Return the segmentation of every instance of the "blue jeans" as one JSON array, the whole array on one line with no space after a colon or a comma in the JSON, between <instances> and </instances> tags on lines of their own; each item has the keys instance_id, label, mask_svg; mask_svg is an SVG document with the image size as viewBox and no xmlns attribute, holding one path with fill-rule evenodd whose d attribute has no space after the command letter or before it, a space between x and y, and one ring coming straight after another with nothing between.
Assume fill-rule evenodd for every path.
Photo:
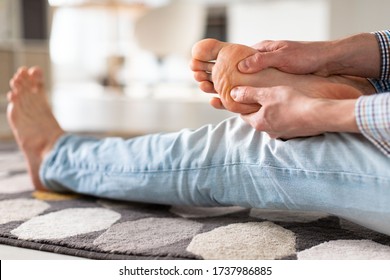
<instances>
[{"instance_id":1,"label":"blue jeans","mask_svg":"<svg viewBox=\"0 0 390 280\"><path fill-rule=\"evenodd\" d=\"M114 199L162 204L208 206L227 206L236 205L249 208L283 209L327 212L347 219L367 227L390 235L390 160L361 135L330 133L314 137L293 139L286 141L270 139L266 133L257 132L238 118L231 118L215 126L209 125L196 130L183 130L176 133L156 134L138 137L127 140L116 138L97 139L72 135L66 135L60 138L51 153L45 158L40 170L40 177L45 186L54 191L68 191Z\"/></svg>"}]
</instances>

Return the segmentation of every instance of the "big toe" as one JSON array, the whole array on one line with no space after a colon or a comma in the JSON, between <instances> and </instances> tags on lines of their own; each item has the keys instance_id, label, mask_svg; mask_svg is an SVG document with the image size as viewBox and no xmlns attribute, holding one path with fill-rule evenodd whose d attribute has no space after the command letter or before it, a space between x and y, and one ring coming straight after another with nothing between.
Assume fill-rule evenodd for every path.
<instances>
[{"instance_id":1,"label":"big toe","mask_svg":"<svg viewBox=\"0 0 390 280\"><path fill-rule=\"evenodd\" d=\"M198 42L193 46L192 51L192 57L195 59L203 61L209 61L216 60L220 51L227 43L214 39L205 39Z\"/></svg>"},{"instance_id":2,"label":"big toe","mask_svg":"<svg viewBox=\"0 0 390 280\"><path fill-rule=\"evenodd\" d=\"M43 74L42 70L38 67L33 67L28 70L28 71L30 78L31 83L33 87L38 89L38 91L42 90L43 86Z\"/></svg>"}]
</instances>

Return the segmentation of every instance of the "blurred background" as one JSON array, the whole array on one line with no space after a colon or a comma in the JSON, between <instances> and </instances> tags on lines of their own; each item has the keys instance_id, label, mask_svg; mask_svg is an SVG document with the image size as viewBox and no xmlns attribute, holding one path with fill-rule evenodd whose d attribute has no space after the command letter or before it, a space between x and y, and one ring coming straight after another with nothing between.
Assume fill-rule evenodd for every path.
<instances>
[{"instance_id":1,"label":"blurred background","mask_svg":"<svg viewBox=\"0 0 390 280\"><path fill-rule=\"evenodd\" d=\"M208 104L209 97L198 89L188 66L192 44L201 39L211 37L226 41L250 45L265 39L326 40L338 38L356 33L380 30L389 28L388 14L390 1L382 0L197 0L0 0L0 137L11 135L6 122L6 93L9 89L8 82L17 68L22 65L30 66L37 65L43 69L53 109L61 125L68 131L77 132L134 135L163 131L174 131L185 127L196 128L204 124L218 122L233 114L212 109Z\"/></svg>"}]
</instances>

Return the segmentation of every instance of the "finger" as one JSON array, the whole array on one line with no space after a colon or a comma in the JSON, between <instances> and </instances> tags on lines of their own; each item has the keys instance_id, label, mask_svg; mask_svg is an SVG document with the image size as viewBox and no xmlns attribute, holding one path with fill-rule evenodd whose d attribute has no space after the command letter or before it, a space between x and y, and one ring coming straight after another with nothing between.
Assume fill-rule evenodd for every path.
<instances>
[{"instance_id":1,"label":"finger","mask_svg":"<svg viewBox=\"0 0 390 280\"><path fill-rule=\"evenodd\" d=\"M219 98L213 97L215 98L210 99L209 104L216 109L223 110L225 110L226 109L222 103L220 98Z\"/></svg>"},{"instance_id":2,"label":"finger","mask_svg":"<svg viewBox=\"0 0 390 280\"><path fill-rule=\"evenodd\" d=\"M231 97L232 97L234 101L241 103L247 104L251 104L255 103L262 104L266 102L266 99L269 94L270 91L272 91L272 88L258 88L250 87L238 86L240 87L235 87L231 92Z\"/></svg>"},{"instance_id":3,"label":"finger","mask_svg":"<svg viewBox=\"0 0 390 280\"><path fill-rule=\"evenodd\" d=\"M212 69L215 63L211 62L207 62L198 60L196 59L192 59L190 63L190 69L193 71L199 71L212 72Z\"/></svg>"},{"instance_id":4,"label":"finger","mask_svg":"<svg viewBox=\"0 0 390 280\"><path fill-rule=\"evenodd\" d=\"M199 87L203 92L210 93L217 93L214 87L214 84L208 81L204 81L199 83Z\"/></svg>"}]
</instances>

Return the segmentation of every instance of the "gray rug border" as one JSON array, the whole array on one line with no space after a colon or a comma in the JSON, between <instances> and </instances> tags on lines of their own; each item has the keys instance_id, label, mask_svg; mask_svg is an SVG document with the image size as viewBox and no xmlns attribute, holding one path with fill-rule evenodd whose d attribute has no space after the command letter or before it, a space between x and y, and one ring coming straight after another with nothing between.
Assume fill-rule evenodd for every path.
<instances>
[{"instance_id":1,"label":"gray rug border","mask_svg":"<svg viewBox=\"0 0 390 280\"><path fill-rule=\"evenodd\" d=\"M88 251L80 249L74 248L70 248L62 246L42 243L43 242L37 242L25 240L22 240L0 236L0 244L16 247L41 251L46 252L66 255L71 256L96 260L196 260L189 258L176 258L169 256L152 256L134 255L111 253L104 253L92 251L88 250Z\"/></svg>"}]
</instances>

